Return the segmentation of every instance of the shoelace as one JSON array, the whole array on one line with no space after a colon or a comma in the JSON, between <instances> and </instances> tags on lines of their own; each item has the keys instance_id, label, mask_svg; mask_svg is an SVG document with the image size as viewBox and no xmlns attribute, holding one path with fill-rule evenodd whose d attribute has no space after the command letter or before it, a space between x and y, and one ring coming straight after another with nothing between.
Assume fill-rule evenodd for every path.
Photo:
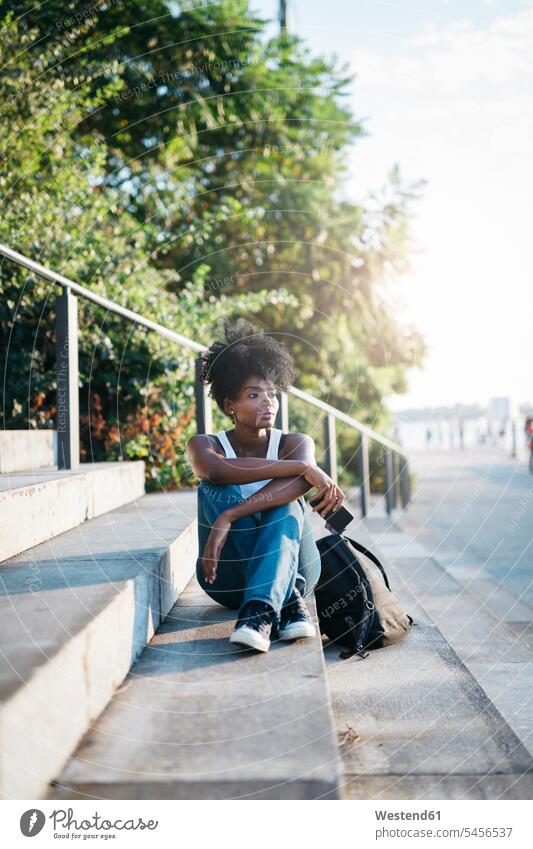
<instances>
[{"instance_id":1,"label":"shoelace","mask_svg":"<svg viewBox=\"0 0 533 849\"><path fill-rule=\"evenodd\" d=\"M272 623L272 618L269 612L265 610L264 611L256 610L254 613L246 614L243 618L242 622L251 624L253 622L257 622L258 624L271 625Z\"/></svg>"},{"instance_id":2,"label":"shoelace","mask_svg":"<svg viewBox=\"0 0 533 849\"><path fill-rule=\"evenodd\" d=\"M297 594L295 599L288 605L287 619L291 619L297 615L304 617L308 616L307 615L307 608L303 599L301 595Z\"/></svg>"}]
</instances>

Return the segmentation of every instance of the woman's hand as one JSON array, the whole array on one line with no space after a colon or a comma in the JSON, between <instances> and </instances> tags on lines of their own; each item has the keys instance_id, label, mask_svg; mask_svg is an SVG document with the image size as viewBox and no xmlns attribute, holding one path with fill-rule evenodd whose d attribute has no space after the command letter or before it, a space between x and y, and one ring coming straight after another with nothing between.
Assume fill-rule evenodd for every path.
<instances>
[{"instance_id":1,"label":"woman's hand","mask_svg":"<svg viewBox=\"0 0 533 849\"><path fill-rule=\"evenodd\" d=\"M320 490L326 486L333 483L331 477L324 472L321 468L314 464L310 464L304 476L305 480L313 486Z\"/></svg>"},{"instance_id":2,"label":"woman's hand","mask_svg":"<svg viewBox=\"0 0 533 849\"><path fill-rule=\"evenodd\" d=\"M213 583L216 578L219 559L231 525L231 517L228 510L219 515L213 524L202 554L201 562L203 573L207 583Z\"/></svg>"},{"instance_id":3,"label":"woman's hand","mask_svg":"<svg viewBox=\"0 0 533 849\"><path fill-rule=\"evenodd\" d=\"M321 469L317 466L311 465L304 478L318 490L310 500L314 501L318 500L314 507L312 507L312 512L317 512L323 517L335 510L340 508L344 503L345 497L342 491L329 476Z\"/></svg>"}]
</instances>

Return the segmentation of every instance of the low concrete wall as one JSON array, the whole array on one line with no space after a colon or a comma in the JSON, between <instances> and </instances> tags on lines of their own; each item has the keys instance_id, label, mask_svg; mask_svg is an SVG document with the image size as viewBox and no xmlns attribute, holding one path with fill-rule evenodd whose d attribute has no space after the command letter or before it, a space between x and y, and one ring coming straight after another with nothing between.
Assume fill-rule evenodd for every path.
<instances>
[{"instance_id":1,"label":"low concrete wall","mask_svg":"<svg viewBox=\"0 0 533 849\"><path fill-rule=\"evenodd\" d=\"M56 430L5 430L0 432L0 474L51 467L55 465L57 460Z\"/></svg>"}]
</instances>

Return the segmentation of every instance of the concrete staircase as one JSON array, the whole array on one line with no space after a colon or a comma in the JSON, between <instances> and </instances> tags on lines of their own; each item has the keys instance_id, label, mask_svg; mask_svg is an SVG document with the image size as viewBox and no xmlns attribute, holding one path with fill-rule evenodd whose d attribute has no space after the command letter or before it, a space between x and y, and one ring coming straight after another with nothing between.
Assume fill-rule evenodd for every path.
<instances>
[{"instance_id":1,"label":"concrete staircase","mask_svg":"<svg viewBox=\"0 0 533 849\"><path fill-rule=\"evenodd\" d=\"M160 798L225 799L530 798L533 787L530 716L513 716L510 706L484 683L494 661L531 668L531 648L446 572L400 523L399 515L386 520L378 503L365 521L354 520L347 534L366 543L383 557L393 588L416 624L407 640L359 659L339 660L339 649L319 638L274 645L266 656L228 643L236 614L212 602L198 587L194 574L197 552L195 491L145 496L135 488L143 464L116 463L65 475L49 470L0 478L3 494L30 489L19 497L18 528L38 522L43 503L49 512L37 535L42 539L30 548L19 530L14 553L0 565L1 714L0 718L1 794L4 799L109 799ZM319 517L313 516L317 538L326 532ZM65 528L60 515L65 498L69 515ZM491 642L482 639L490 628ZM357 516L355 497L350 507Z\"/></svg>"},{"instance_id":2,"label":"concrete staircase","mask_svg":"<svg viewBox=\"0 0 533 849\"><path fill-rule=\"evenodd\" d=\"M131 462L82 464L77 471L58 471L55 467L0 475L0 562L4 560L122 505L141 497L144 493L144 462Z\"/></svg>"},{"instance_id":3,"label":"concrete staircase","mask_svg":"<svg viewBox=\"0 0 533 849\"><path fill-rule=\"evenodd\" d=\"M0 566L0 794L3 799L41 798L90 725L103 710L170 609L192 574L196 555L196 530L192 517L194 497L188 494L188 510L172 496L144 494L144 462L83 465L75 472L60 472L52 467L0 475L0 513L2 562Z\"/></svg>"},{"instance_id":4,"label":"concrete staircase","mask_svg":"<svg viewBox=\"0 0 533 849\"><path fill-rule=\"evenodd\" d=\"M124 684L55 781L47 799L147 799L304 799L337 798L341 778L320 638L275 644L266 655L228 643L236 615L209 599L193 578L127 677ZM309 605L316 620L314 602Z\"/></svg>"},{"instance_id":5,"label":"concrete staircase","mask_svg":"<svg viewBox=\"0 0 533 849\"><path fill-rule=\"evenodd\" d=\"M212 602L198 587L194 576L197 554L196 491L145 496L143 463L118 463L82 467L75 474L48 468L14 472L0 477L3 501L4 559L0 567L0 696L0 796L5 799L52 798L337 798L340 781L340 763L336 749L321 639L276 645L266 657L228 643L236 614Z\"/></svg>"}]
</instances>

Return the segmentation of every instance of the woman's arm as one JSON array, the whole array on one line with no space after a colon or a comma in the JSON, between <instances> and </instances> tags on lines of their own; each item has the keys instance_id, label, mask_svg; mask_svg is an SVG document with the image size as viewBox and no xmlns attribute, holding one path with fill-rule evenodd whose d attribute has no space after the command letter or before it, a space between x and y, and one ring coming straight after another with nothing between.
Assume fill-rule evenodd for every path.
<instances>
[{"instance_id":1,"label":"woman's arm","mask_svg":"<svg viewBox=\"0 0 533 849\"><path fill-rule=\"evenodd\" d=\"M315 448L313 439L305 434L292 434L287 436L285 450L293 459L276 461L280 463L302 462L307 465L309 481L301 474L271 481L242 502L238 503L219 514L212 527L203 552L202 567L207 581L211 583L215 580L221 552L233 522L241 517L284 504L296 499L313 487L319 488L323 499L312 509L324 516L333 508L335 496L339 496L338 507L344 502L344 496L342 492L326 473L314 464Z\"/></svg>"},{"instance_id":2,"label":"woman's arm","mask_svg":"<svg viewBox=\"0 0 533 849\"><path fill-rule=\"evenodd\" d=\"M287 438L285 449L286 455L308 463L307 477L299 475L271 481L242 502L236 504L225 512L231 523L239 518L259 511L271 509L297 499L311 489L316 488L322 494L313 510L323 516L332 510L341 507L345 501L345 497L342 491L327 474L316 465L314 440L306 434L289 434Z\"/></svg>"},{"instance_id":3,"label":"woman's arm","mask_svg":"<svg viewBox=\"0 0 533 849\"><path fill-rule=\"evenodd\" d=\"M214 450L208 436L204 434L199 434L190 438L187 444L185 453L197 477L215 484L237 484L255 482L267 478L284 478L292 476L304 476L308 470L310 464L306 460L296 458L292 459L274 460L263 458L229 458L223 457Z\"/></svg>"},{"instance_id":4,"label":"woman's arm","mask_svg":"<svg viewBox=\"0 0 533 849\"><path fill-rule=\"evenodd\" d=\"M230 520L234 521L238 518L288 503L295 500L313 488L312 484L307 481L303 475L293 475L271 481L243 501L229 508ZM314 440L306 434L287 434L285 446L285 454L294 460L306 462L309 466L316 465Z\"/></svg>"}]
</instances>

